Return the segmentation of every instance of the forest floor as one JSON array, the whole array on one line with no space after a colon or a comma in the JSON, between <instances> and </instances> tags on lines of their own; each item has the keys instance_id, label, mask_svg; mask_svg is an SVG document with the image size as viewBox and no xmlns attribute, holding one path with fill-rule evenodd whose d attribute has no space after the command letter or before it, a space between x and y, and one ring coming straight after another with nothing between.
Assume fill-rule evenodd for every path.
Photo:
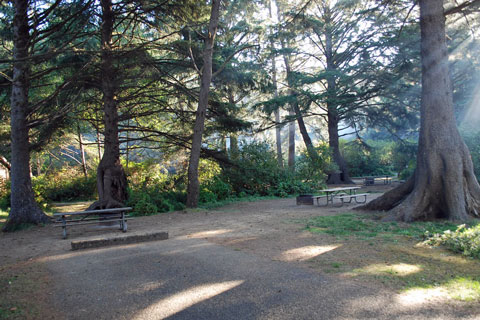
<instances>
[{"instance_id":1,"label":"forest floor","mask_svg":"<svg viewBox=\"0 0 480 320\"><path fill-rule=\"evenodd\" d=\"M440 248L431 248L421 244L421 225L394 224L387 227L378 220L382 213L364 213L352 210L353 205L323 207L302 205L297 207L294 198L235 203L212 210L197 209L137 218L129 223L129 234L168 231L170 240L98 249L70 251L70 241L122 235L118 230L89 225L70 228L68 240L61 240L61 229L49 225L7 234L0 234L0 319L80 319L85 318L112 319L142 319L167 317L180 318L228 318L229 313L236 318L262 318L289 319L293 318L342 319L374 318L445 319L480 319L480 261L468 259ZM176 302L188 299L179 295L195 284L196 296L186 307L170 310ZM228 286L198 301L206 283L221 283ZM370 192L370 200L392 187L388 185L365 186L360 192ZM84 208L88 203L61 205L56 210L72 211ZM241 284L231 281L231 277L243 279ZM154 301L168 301L167 305L155 305ZM282 296L269 296L273 290ZM252 292L259 292L257 297L251 297ZM162 306L170 311L162 314Z\"/></svg>"}]
</instances>

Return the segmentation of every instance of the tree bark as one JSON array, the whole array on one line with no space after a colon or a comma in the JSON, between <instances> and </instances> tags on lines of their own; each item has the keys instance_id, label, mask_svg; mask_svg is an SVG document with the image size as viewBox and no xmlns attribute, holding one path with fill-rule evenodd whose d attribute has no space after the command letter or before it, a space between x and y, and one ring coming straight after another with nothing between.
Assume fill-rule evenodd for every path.
<instances>
[{"instance_id":1,"label":"tree bark","mask_svg":"<svg viewBox=\"0 0 480 320\"><path fill-rule=\"evenodd\" d=\"M100 133L98 125L97 124L96 130L97 149L98 155L98 160L100 163L101 158L102 158L101 141ZM97 114L97 118L98 120L98 115ZM96 122L98 123L100 121Z\"/></svg>"},{"instance_id":2,"label":"tree bark","mask_svg":"<svg viewBox=\"0 0 480 320\"><path fill-rule=\"evenodd\" d=\"M105 126L104 138L104 151L103 156L97 168L97 187L99 196L99 200L92 204L88 209L91 210L108 208L123 207L127 199L127 182L125 173L120 161L120 149L118 133L118 116L117 103L115 97L117 86L116 72L113 63L113 54L111 46L114 21L115 19L111 0L101 0L102 14L102 27L101 31L102 39L101 65L102 79L101 85L103 94L104 128Z\"/></svg>"},{"instance_id":3,"label":"tree bark","mask_svg":"<svg viewBox=\"0 0 480 320\"><path fill-rule=\"evenodd\" d=\"M199 101L196 113L196 118L193 133L192 146L189 163L188 172L187 201L186 206L190 208L194 208L198 207L199 191L198 170L204 126L208 101L209 90L212 76L212 65L213 47L219 20L219 8L221 0L212 0L212 7L208 31L205 41L205 47L203 53L203 71L201 77L201 83L199 95Z\"/></svg>"},{"instance_id":4,"label":"tree bark","mask_svg":"<svg viewBox=\"0 0 480 320\"><path fill-rule=\"evenodd\" d=\"M276 147L277 159L279 166L283 168L283 154L282 149L281 130L281 126L279 125L280 121L280 111L278 108L274 111L274 115L276 124L275 129L276 143ZM278 97L277 73L276 64L276 55L272 54L272 78L274 90L274 98ZM273 17L272 8L272 1L270 0L269 3L269 16L272 20ZM273 38L271 38L270 43L272 52L274 51L275 47Z\"/></svg>"},{"instance_id":5,"label":"tree bark","mask_svg":"<svg viewBox=\"0 0 480 320\"><path fill-rule=\"evenodd\" d=\"M329 146L332 152L332 156L335 163L338 167L339 171L329 173L327 184L354 184L350 177L346 163L340 151L339 142L338 125L340 121L337 108L338 106L336 102L337 95L336 91L337 87L335 78L332 75L337 68L334 60L334 52L332 42L332 32L330 24L331 14L328 4L325 8L325 18L327 26L325 30L325 51L328 75L327 78L327 116L329 139Z\"/></svg>"},{"instance_id":6,"label":"tree bark","mask_svg":"<svg viewBox=\"0 0 480 320\"><path fill-rule=\"evenodd\" d=\"M426 220L441 218L462 221L468 220L472 216L479 217L480 197L480 187L473 172L473 167L470 154L460 135L456 126L454 114L451 83L449 78L447 49L445 37L445 21L442 0L420 0L420 9L422 72L422 88L421 121L417 159L417 167L415 173L405 185L392 190L376 200L372 201L362 208L377 210L390 210L390 218L403 221Z\"/></svg>"},{"instance_id":7,"label":"tree bark","mask_svg":"<svg viewBox=\"0 0 480 320\"><path fill-rule=\"evenodd\" d=\"M15 14L13 22L14 43L13 64L13 80L11 96L11 208L7 222L3 228L3 231L13 231L23 224L37 224L49 222L49 218L44 214L35 201L30 172L30 158L27 119L29 108L28 102L29 82L29 73L28 50L30 42L28 19L28 0L14 0Z\"/></svg>"},{"instance_id":8,"label":"tree bark","mask_svg":"<svg viewBox=\"0 0 480 320\"><path fill-rule=\"evenodd\" d=\"M293 171L295 170L295 148L296 150L295 141L295 123L293 120L289 122L288 131L289 134L288 164L289 169ZM285 64L286 72L287 82L291 88L289 93L292 95L294 94L292 87L291 78L291 73L289 57L285 54L283 54L284 64ZM289 109L289 117L298 119L298 116L295 110L295 102L290 104ZM282 40L281 46L282 44L282 49L285 49L285 45Z\"/></svg>"},{"instance_id":9,"label":"tree bark","mask_svg":"<svg viewBox=\"0 0 480 320\"><path fill-rule=\"evenodd\" d=\"M86 161L84 143L83 145L83 140L79 125L77 125L77 130L79 143L81 159L82 170L83 172L85 177L89 176L88 175Z\"/></svg>"},{"instance_id":10,"label":"tree bark","mask_svg":"<svg viewBox=\"0 0 480 320\"><path fill-rule=\"evenodd\" d=\"M319 158L317 154L311 139L309 136L306 126L304 122L303 116L299 107L296 93L294 90L294 84L292 80L291 68L290 63L289 57L284 54L283 56L285 65L287 78L287 82L290 88L289 94L295 98L291 105L291 115L295 116L298 124L299 129L307 150L308 156L316 162ZM294 139L294 132L293 134L293 141Z\"/></svg>"},{"instance_id":11,"label":"tree bark","mask_svg":"<svg viewBox=\"0 0 480 320\"><path fill-rule=\"evenodd\" d=\"M336 114L336 108L328 106L329 103L327 101L327 109L328 107L327 116L329 139L329 146L332 152L333 161L338 165L339 172L330 172L327 180L327 184L354 184L349 175L348 168L344 159L340 152L339 142L338 125L339 122L338 117Z\"/></svg>"},{"instance_id":12,"label":"tree bark","mask_svg":"<svg viewBox=\"0 0 480 320\"><path fill-rule=\"evenodd\" d=\"M294 121L290 121L288 127L288 138L289 136L288 143L288 168L293 171L295 170L295 148L296 150L295 141L295 123ZM289 112L289 116L293 117L295 115L294 111L290 109Z\"/></svg>"}]
</instances>

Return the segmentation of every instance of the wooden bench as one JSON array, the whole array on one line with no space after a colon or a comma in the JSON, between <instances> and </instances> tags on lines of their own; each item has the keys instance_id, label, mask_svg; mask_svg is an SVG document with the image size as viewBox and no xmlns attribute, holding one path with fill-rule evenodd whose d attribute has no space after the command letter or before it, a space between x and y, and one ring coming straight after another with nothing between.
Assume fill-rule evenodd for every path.
<instances>
[{"instance_id":1,"label":"wooden bench","mask_svg":"<svg viewBox=\"0 0 480 320\"><path fill-rule=\"evenodd\" d=\"M101 222L119 222L120 230L126 233L127 229L127 220L132 220L125 213L133 209L130 207L124 207L122 208L116 208L96 210L90 210L75 212L54 213L54 217L56 218L55 223L59 223L54 227L62 227L63 231L63 239L67 239L67 227L81 225L91 224L95 224Z\"/></svg>"},{"instance_id":2,"label":"wooden bench","mask_svg":"<svg viewBox=\"0 0 480 320\"><path fill-rule=\"evenodd\" d=\"M344 195L337 197L337 198L341 200L342 204L341 202L342 207L344 203L351 203L352 199L355 199L355 202L358 203L366 203L367 197L368 194L366 193L362 194L358 194ZM364 197L364 200L362 201L358 201L358 198L362 198L360 197ZM345 200L348 199L348 201Z\"/></svg>"}]
</instances>

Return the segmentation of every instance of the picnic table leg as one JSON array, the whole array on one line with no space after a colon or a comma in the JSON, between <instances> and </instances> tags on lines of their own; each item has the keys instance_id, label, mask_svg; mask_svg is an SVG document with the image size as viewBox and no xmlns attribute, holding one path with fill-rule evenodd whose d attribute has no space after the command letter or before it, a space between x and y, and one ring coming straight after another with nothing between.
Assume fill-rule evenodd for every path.
<instances>
[{"instance_id":1,"label":"picnic table leg","mask_svg":"<svg viewBox=\"0 0 480 320\"><path fill-rule=\"evenodd\" d=\"M122 219L121 223L122 229L123 232L127 232L127 222L125 218L125 212L122 212Z\"/></svg>"},{"instance_id":2,"label":"picnic table leg","mask_svg":"<svg viewBox=\"0 0 480 320\"><path fill-rule=\"evenodd\" d=\"M65 216L62 216L61 220L62 222L62 238L65 239L67 238L66 221Z\"/></svg>"},{"instance_id":3,"label":"picnic table leg","mask_svg":"<svg viewBox=\"0 0 480 320\"><path fill-rule=\"evenodd\" d=\"M327 191L327 205L328 207L328 203L331 202L333 205L333 199L334 195L333 191L330 195L329 197L328 193Z\"/></svg>"}]
</instances>

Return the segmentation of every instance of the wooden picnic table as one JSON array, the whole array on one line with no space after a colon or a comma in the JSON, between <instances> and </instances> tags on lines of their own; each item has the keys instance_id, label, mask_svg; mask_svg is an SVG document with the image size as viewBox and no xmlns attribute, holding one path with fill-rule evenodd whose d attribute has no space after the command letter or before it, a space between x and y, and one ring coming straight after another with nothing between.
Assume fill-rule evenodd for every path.
<instances>
[{"instance_id":1,"label":"wooden picnic table","mask_svg":"<svg viewBox=\"0 0 480 320\"><path fill-rule=\"evenodd\" d=\"M379 176L368 176L361 178L364 179L364 185L374 185L376 179L378 180L382 180L384 184L390 184L392 181L392 177L391 177L387 175L383 175Z\"/></svg>"},{"instance_id":2,"label":"wooden picnic table","mask_svg":"<svg viewBox=\"0 0 480 320\"><path fill-rule=\"evenodd\" d=\"M356 194L356 190L361 188L362 187L355 186L353 187L344 187L330 188L321 190L319 191L325 193L325 195L323 196L315 196L314 198L318 199L317 200L317 204L319 203L319 199L323 197L327 198L327 204L332 203L333 205L333 200L335 196L340 195L346 195L344 194L350 195L354 195Z\"/></svg>"}]
</instances>

